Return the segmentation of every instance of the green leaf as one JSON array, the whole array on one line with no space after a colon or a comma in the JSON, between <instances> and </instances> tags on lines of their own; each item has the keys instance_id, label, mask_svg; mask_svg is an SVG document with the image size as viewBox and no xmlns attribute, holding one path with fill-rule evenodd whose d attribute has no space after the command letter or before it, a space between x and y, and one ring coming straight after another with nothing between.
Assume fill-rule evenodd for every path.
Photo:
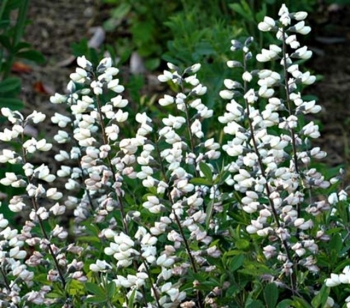
<instances>
[{"instance_id":1,"label":"green leaf","mask_svg":"<svg viewBox=\"0 0 350 308\"><path fill-rule=\"evenodd\" d=\"M108 298L111 299L113 298L116 292L116 284L114 282L110 282L107 287Z\"/></svg>"},{"instance_id":2,"label":"green leaf","mask_svg":"<svg viewBox=\"0 0 350 308\"><path fill-rule=\"evenodd\" d=\"M201 171L204 175L207 180L212 182L213 178L212 170L211 169L206 163L202 162L200 162L199 165Z\"/></svg>"},{"instance_id":3,"label":"green leaf","mask_svg":"<svg viewBox=\"0 0 350 308\"><path fill-rule=\"evenodd\" d=\"M133 308L134 306L135 297L136 293L136 288L135 288L132 293L129 299L128 306L128 308Z\"/></svg>"},{"instance_id":4,"label":"green leaf","mask_svg":"<svg viewBox=\"0 0 350 308\"><path fill-rule=\"evenodd\" d=\"M268 284L267 284L264 290L264 297L267 308L275 308L278 300L278 296L279 294L278 289L275 283L270 283Z\"/></svg>"},{"instance_id":5,"label":"green leaf","mask_svg":"<svg viewBox=\"0 0 350 308\"><path fill-rule=\"evenodd\" d=\"M7 107L11 109L12 110L18 110L22 108L23 108L23 103L20 99L12 98L8 98L0 97L0 108L5 107Z\"/></svg>"},{"instance_id":6,"label":"green leaf","mask_svg":"<svg viewBox=\"0 0 350 308\"><path fill-rule=\"evenodd\" d=\"M213 183L212 182L207 180L208 179L200 178L192 178L190 181L190 183L197 185L204 185L209 186Z\"/></svg>"},{"instance_id":7,"label":"green leaf","mask_svg":"<svg viewBox=\"0 0 350 308\"><path fill-rule=\"evenodd\" d=\"M311 303L313 308L324 307L329 295L330 289L324 285L323 285L320 291L313 299Z\"/></svg>"},{"instance_id":8,"label":"green leaf","mask_svg":"<svg viewBox=\"0 0 350 308\"><path fill-rule=\"evenodd\" d=\"M233 10L240 15L247 21L253 21L251 9L250 11L249 7L245 1L241 1L241 4L235 3L229 5L232 10Z\"/></svg>"},{"instance_id":9,"label":"green leaf","mask_svg":"<svg viewBox=\"0 0 350 308\"><path fill-rule=\"evenodd\" d=\"M292 302L290 299L286 299L282 301L275 307L278 308L289 308Z\"/></svg>"},{"instance_id":10,"label":"green leaf","mask_svg":"<svg viewBox=\"0 0 350 308\"><path fill-rule=\"evenodd\" d=\"M151 71L153 71L160 66L160 59L158 58L149 58L151 59L146 59L145 64L146 68Z\"/></svg>"},{"instance_id":11,"label":"green leaf","mask_svg":"<svg viewBox=\"0 0 350 308\"><path fill-rule=\"evenodd\" d=\"M21 83L20 79L15 77L10 77L0 82L0 93L5 93L13 91L17 89L19 90L20 89Z\"/></svg>"},{"instance_id":12,"label":"green leaf","mask_svg":"<svg viewBox=\"0 0 350 308\"><path fill-rule=\"evenodd\" d=\"M331 240L329 244L330 249L335 251L338 255L339 254L342 248L342 238L340 234L338 233L333 235Z\"/></svg>"},{"instance_id":13,"label":"green leaf","mask_svg":"<svg viewBox=\"0 0 350 308\"><path fill-rule=\"evenodd\" d=\"M106 294L103 288L99 286L94 283L88 282L86 282L85 287L87 291L100 298L103 298L103 300L106 300Z\"/></svg>"},{"instance_id":14,"label":"green leaf","mask_svg":"<svg viewBox=\"0 0 350 308\"><path fill-rule=\"evenodd\" d=\"M11 42L8 36L4 35L0 35L0 44L5 48L8 50L11 50L12 48Z\"/></svg>"},{"instance_id":15,"label":"green leaf","mask_svg":"<svg viewBox=\"0 0 350 308\"><path fill-rule=\"evenodd\" d=\"M247 308L265 308L265 307L261 301L259 300L255 300L251 301L248 305L244 306Z\"/></svg>"},{"instance_id":16,"label":"green leaf","mask_svg":"<svg viewBox=\"0 0 350 308\"><path fill-rule=\"evenodd\" d=\"M35 50L28 50L24 51L21 51L16 54L17 57L19 58L23 58L28 60L33 61L36 63L41 64L45 63L45 57L39 52Z\"/></svg>"},{"instance_id":17,"label":"green leaf","mask_svg":"<svg viewBox=\"0 0 350 308\"><path fill-rule=\"evenodd\" d=\"M293 300L291 303L292 307L299 308L313 308L312 306L307 303L304 299L294 296L293 297L292 296Z\"/></svg>"},{"instance_id":18,"label":"green leaf","mask_svg":"<svg viewBox=\"0 0 350 308\"><path fill-rule=\"evenodd\" d=\"M122 2L118 7L113 10L111 14L113 18L118 19L123 19L130 11L132 7L129 3Z\"/></svg>"},{"instance_id":19,"label":"green leaf","mask_svg":"<svg viewBox=\"0 0 350 308\"><path fill-rule=\"evenodd\" d=\"M244 258L245 258L243 254L233 257L230 261L229 268L229 269L231 273L235 272L238 269L243 265Z\"/></svg>"},{"instance_id":20,"label":"green leaf","mask_svg":"<svg viewBox=\"0 0 350 308\"><path fill-rule=\"evenodd\" d=\"M95 296L91 296L93 297L89 297L84 300L84 302L88 303L92 303L99 304L103 303L107 300L106 299L105 297Z\"/></svg>"},{"instance_id":21,"label":"green leaf","mask_svg":"<svg viewBox=\"0 0 350 308\"><path fill-rule=\"evenodd\" d=\"M29 43L25 42L22 41L22 42L17 43L14 47L14 51L17 52L18 52L23 49L27 49L26 50L30 49L31 45Z\"/></svg>"}]
</instances>

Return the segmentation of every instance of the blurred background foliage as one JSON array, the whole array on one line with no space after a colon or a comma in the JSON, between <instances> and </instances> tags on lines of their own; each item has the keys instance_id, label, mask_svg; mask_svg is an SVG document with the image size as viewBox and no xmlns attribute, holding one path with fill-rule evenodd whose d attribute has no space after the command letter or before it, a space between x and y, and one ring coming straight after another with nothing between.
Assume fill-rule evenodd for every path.
<instances>
[{"instance_id":1,"label":"blurred background foliage","mask_svg":"<svg viewBox=\"0 0 350 308\"><path fill-rule=\"evenodd\" d=\"M45 60L41 53L31 48L30 44L23 41L23 36L27 22L27 13L30 0L0 0L0 107L8 107L15 110L23 108L23 102L19 99L19 95L21 88L21 79L12 75L12 73L16 67L16 60L21 59L38 63L43 63Z\"/></svg>"},{"instance_id":2,"label":"blurred background foliage","mask_svg":"<svg viewBox=\"0 0 350 308\"><path fill-rule=\"evenodd\" d=\"M236 70L226 71L226 61L233 58L233 54L230 50L230 39L243 39L252 35L256 40L255 47L260 48L271 40L271 34L258 32L257 25L266 15L277 16L280 5L284 2L291 11L301 10L315 13L319 0L302 0L298 1L290 0L281 1L277 0L220 0L208 1L186 0L147 0L102 0L103 6L108 8L108 15L103 25L108 37L113 37L114 41L109 41L121 64L128 63L136 51L143 61L139 63L149 71L161 71L166 68L166 61L184 67L197 63L202 63L202 68L198 75L201 82L209 88L205 103L210 108L219 103L218 98L211 93L218 93L222 88L223 80L228 77L233 78ZM141 93L140 89L144 86L144 80L134 76L130 80L129 88L134 93ZM137 96L133 98L140 102L141 98ZM342 2L345 0L338 0L333 2ZM251 65L256 66L257 62Z\"/></svg>"}]
</instances>

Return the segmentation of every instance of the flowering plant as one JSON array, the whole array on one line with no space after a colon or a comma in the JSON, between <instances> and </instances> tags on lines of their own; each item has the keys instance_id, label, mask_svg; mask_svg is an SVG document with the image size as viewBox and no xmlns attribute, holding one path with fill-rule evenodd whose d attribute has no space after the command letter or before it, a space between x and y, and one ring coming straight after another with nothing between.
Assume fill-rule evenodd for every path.
<instances>
[{"instance_id":1,"label":"flowering plant","mask_svg":"<svg viewBox=\"0 0 350 308\"><path fill-rule=\"evenodd\" d=\"M2 206L15 213L25 212L28 218L21 226L16 226L10 218L0 214L0 307L9 307L194 307L331 307L336 302L341 305L349 300L337 285L349 282L348 266L339 276L331 272L340 272L347 263L349 218L346 190L337 193L339 176L327 179L312 163L327 156L320 148L311 146L310 140L320 137L319 128L309 117L322 109L314 100L306 101L301 93L303 87L315 82L316 77L300 69L302 63L311 57L312 52L298 42L298 35L308 34L311 29L305 24L306 12L290 13L284 4L277 20L267 17L258 25L259 30L276 32L276 42L256 55L257 62L273 63L274 70L266 68L256 70L252 65L254 42L252 37L244 41L232 40L231 50L238 53L238 58L227 62L228 67L241 72L242 80L226 79L220 97L227 101L226 112L217 119L223 126L220 131L212 130L215 112L204 105L202 98L208 88L201 84L196 75L201 66L197 63L183 70L171 63L159 78L160 82L173 83L178 92L158 99L164 116L156 118L155 113L139 112L131 119L127 101L122 95L124 88L117 77L119 70L112 66L111 58L104 58L96 68L84 57L77 58L78 68L70 76L67 95L54 94L50 103L67 105L67 114L56 113L50 120L59 127L53 141L62 147L54 156L60 167L55 172L44 164L34 162L37 153L52 151L53 144L46 140L26 137L26 125L45 122L45 115L36 111L26 117L5 107L0 110L13 126L0 133L0 140L10 145L21 144L21 151L3 148L0 158L1 164L20 166L21 172L6 172L0 183L14 192ZM329 287L335 287L331 298Z\"/></svg>"}]
</instances>

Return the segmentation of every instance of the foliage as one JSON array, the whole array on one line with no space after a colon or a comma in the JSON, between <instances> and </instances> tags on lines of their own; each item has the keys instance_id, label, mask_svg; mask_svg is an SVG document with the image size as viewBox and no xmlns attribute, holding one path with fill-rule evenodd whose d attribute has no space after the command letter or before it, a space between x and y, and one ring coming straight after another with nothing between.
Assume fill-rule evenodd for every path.
<instances>
[{"instance_id":1,"label":"foliage","mask_svg":"<svg viewBox=\"0 0 350 308\"><path fill-rule=\"evenodd\" d=\"M317 162L327 154L310 142L320 136L318 125L308 119L322 109L314 100L307 100L301 92L304 87L315 82L316 77L301 68L313 53L300 43L299 38L312 30L305 24L306 12L291 13L283 4L276 19L262 15L258 25L259 32L272 32L273 42L263 49L250 37L238 40L229 38L234 58L228 57L226 72L237 79L225 78L217 101L226 108L222 111L205 98L210 88L201 83L199 77L202 66L198 63L183 68L170 62L158 79L170 86L173 92L166 94L156 104L142 105L146 110L134 114L123 94L125 89L117 77L119 70L112 66L112 58L103 58L96 67L84 56L77 58L78 68L71 74L66 95L56 94L49 100L54 104L64 104L67 114L56 113L50 120L59 127L53 140L30 138L24 134L24 126L44 123L46 115L36 110L26 118L18 111L2 108L1 113L9 120L11 127L0 133L0 140L6 144L0 155L0 163L13 166L17 171L7 170L0 183L8 188L7 199L1 206L15 213L22 213L26 221L19 226L2 213L0 217L0 302L3 307L253 307L327 307L348 305L347 290L339 286L350 283L350 271L348 258L350 226L349 199L341 181L343 171L327 175ZM39 161L44 152L53 155L59 167L55 171ZM59 145L59 153L52 153L52 141ZM15 151L11 147L15 142L23 151ZM204 30L203 35L212 35Z\"/></svg>"},{"instance_id":2,"label":"foliage","mask_svg":"<svg viewBox=\"0 0 350 308\"><path fill-rule=\"evenodd\" d=\"M24 0L12 1L4 0L0 2L0 107L8 107L12 109L18 109L22 107L22 102L18 97L21 87L21 81L19 78L11 76L11 70L15 60L20 58L41 63L44 61L43 56L37 51L30 49L30 45L27 43L22 41L22 38L27 21L26 16L29 3L29 0Z\"/></svg>"}]
</instances>

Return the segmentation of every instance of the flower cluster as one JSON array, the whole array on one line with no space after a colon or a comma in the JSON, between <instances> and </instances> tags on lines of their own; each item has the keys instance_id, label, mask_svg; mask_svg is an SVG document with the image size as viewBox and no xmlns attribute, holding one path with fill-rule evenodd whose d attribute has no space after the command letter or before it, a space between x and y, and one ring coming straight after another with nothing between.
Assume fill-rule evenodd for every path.
<instances>
[{"instance_id":1,"label":"flower cluster","mask_svg":"<svg viewBox=\"0 0 350 308\"><path fill-rule=\"evenodd\" d=\"M270 238L268 244L262 250L267 259L277 258L282 263L281 270L286 276L295 275L299 266L305 266L310 272L317 273L319 269L316 264L315 255L318 251L317 240L323 236L323 230L317 230L316 238L312 216L316 216L329 209L329 205L323 201L319 201L317 196L309 193L319 188L327 188L330 184L322 175L310 166L311 161L325 157L326 153L317 147L313 148L309 146L309 139L319 137L319 127L312 122L302 125L298 120L301 114L317 113L322 108L313 101L304 101L300 93L300 85L309 85L315 81L315 76L299 70L299 59L307 60L312 54L305 46L301 47L294 33L307 34L310 27L301 28L300 25L307 14L303 12L296 14L289 14L288 9L283 5L279 12L280 18L276 21L267 16L258 26L261 31L274 31L281 46L273 44L256 55L257 62L279 61L282 73L266 69L249 71L249 62L252 57L249 47L254 39L248 38L243 45L238 41L233 40L231 50L243 50L242 74L243 84L228 79L224 81L227 90L220 92L221 97L230 101L226 106L227 112L218 120L225 125L224 133L231 136L222 148L229 156L237 158L225 167L231 174L225 182L243 194L241 201L237 206L247 213L251 214L251 222L246 228L248 233ZM228 67L235 67L234 62L228 61ZM293 19L300 22L293 26ZM258 89L254 90L256 82ZM248 128L243 126L248 122ZM295 258L299 259L296 265Z\"/></svg>"},{"instance_id":2,"label":"flower cluster","mask_svg":"<svg viewBox=\"0 0 350 308\"><path fill-rule=\"evenodd\" d=\"M292 298L283 304L292 306L309 301L317 307L335 305L326 288L349 282L347 266L341 275L331 274L322 288L312 282L315 276L319 281L326 279L321 270L332 272L324 265L330 238L329 226L344 230L348 237L350 220L339 222L336 217L343 215L347 196L345 190L322 197L324 190L337 183L338 177L329 179L314 166L314 161L324 158L327 154L319 148L310 146L310 140L320 137L319 127L310 117L322 110L315 100L307 100L301 93L302 88L315 82L316 77L301 68L302 63L313 55L299 40L299 35L309 34L311 28L305 24L306 12L291 13L282 4L277 21L267 16L258 25L259 31L276 33L276 43L261 51L254 57L265 68L252 68L254 39L232 40L231 50L242 56L242 61L230 60L226 65L240 78L224 79L225 89L218 94L226 103L224 112L215 121L214 110L207 106L205 96L208 89L199 80L201 65L195 64L184 69L170 63L158 78L161 83L170 83L176 94L166 93L158 100L159 110L141 110L129 104L118 76L119 71L108 56L95 66L83 56L77 59L78 68L71 74L66 95L56 94L49 100L55 105L61 105L66 112L55 112L50 121L58 128L52 142L27 136L27 124L35 125L46 120L45 115L35 111L25 118L20 112L2 108L1 113L12 125L0 133L0 140L10 145L0 151L0 162L8 167L1 175L0 184L10 189L5 213L22 213L24 223L15 228L13 218L0 213L0 307L83 307L102 305L108 307L210 307L277 306L277 298ZM50 153L57 163L56 171L34 158L43 152ZM340 247L343 241L336 238L331 246ZM60 150L52 155L54 141ZM338 248L337 255L345 256Z\"/></svg>"}]
</instances>

